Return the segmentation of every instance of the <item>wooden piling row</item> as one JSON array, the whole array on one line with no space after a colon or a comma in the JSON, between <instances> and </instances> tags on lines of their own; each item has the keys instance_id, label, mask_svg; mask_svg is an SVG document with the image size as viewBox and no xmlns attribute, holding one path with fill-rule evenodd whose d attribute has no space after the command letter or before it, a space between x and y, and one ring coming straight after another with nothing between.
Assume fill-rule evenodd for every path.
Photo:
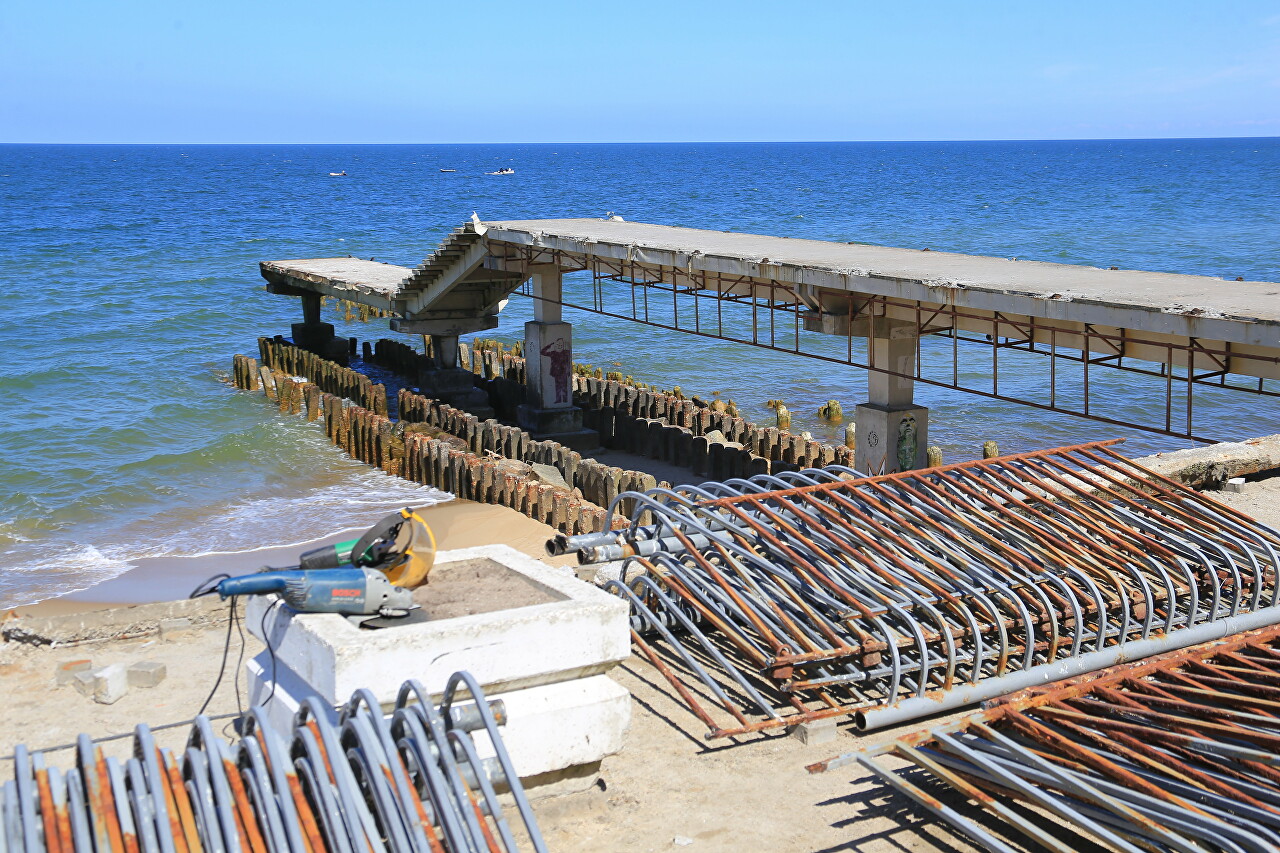
<instances>
[{"instance_id":1,"label":"wooden piling row","mask_svg":"<svg viewBox=\"0 0 1280 853\"><path fill-rule=\"evenodd\" d=\"M494 419L483 420L465 411L401 388L398 399L398 410L403 423L427 425L461 439L470 453L484 458L497 456L528 464L540 464L554 467L576 496L592 504L606 508L619 493L630 491L645 491L660 485L654 476L645 473L605 465L553 441L537 441L528 433L516 427L505 425ZM631 501L622 504L623 514L630 515Z\"/></svg>"},{"instance_id":2,"label":"wooden piling row","mask_svg":"<svg viewBox=\"0 0 1280 853\"><path fill-rule=\"evenodd\" d=\"M421 371L435 369L434 360L427 355L422 354L402 342L388 339L378 339L371 349L369 360L377 365L394 371L402 376L416 380ZM366 343L366 349L370 346Z\"/></svg>"},{"instance_id":3,"label":"wooden piling row","mask_svg":"<svg viewBox=\"0 0 1280 853\"><path fill-rule=\"evenodd\" d=\"M236 387L242 390L257 390L260 386L259 366L256 359L238 354L233 357L233 382Z\"/></svg>"},{"instance_id":4,"label":"wooden piling row","mask_svg":"<svg viewBox=\"0 0 1280 853\"><path fill-rule=\"evenodd\" d=\"M237 388L262 391L285 414L306 414L309 421L322 420L326 436L350 456L393 475L448 491L461 498L505 505L570 535L600 531L627 523L623 516L610 517L606 509L584 498L582 491L548 482L528 462L557 466L570 484L588 469L593 482L600 481L598 491L614 496L621 490L655 487L652 477L605 467L553 442L535 442L525 432L490 421L480 422L473 416L405 391L400 396L409 416L397 421L303 379L303 371L273 370L239 354L233 360L233 376ZM444 435L428 435L418 429L444 422L470 435L465 438ZM285 362L291 366L304 366L299 362Z\"/></svg>"},{"instance_id":5,"label":"wooden piling row","mask_svg":"<svg viewBox=\"0 0 1280 853\"><path fill-rule=\"evenodd\" d=\"M258 341L262 366L292 376L299 376L318 386L321 391L349 399L370 410L384 415L388 415L386 389L383 385L375 383L367 375L322 358L314 353L292 344L278 336L274 338L260 337Z\"/></svg>"},{"instance_id":6,"label":"wooden piling row","mask_svg":"<svg viewBox=\"0 0 1280 853\"><path fill-rule=\"evenodd\" d=\"M584 426L600 432L603 447L623 450L689 468L697 475L718 479L838 464L853 467L853 449L847 446L827 444L772 427L761 427L727 411L727 406L701 405L682 396L635 386L618 379L573 374L573 402L584 410ZM511 410L524 398L508 400L513 383L523 387L525 364L522 358L493 348L472 350L471 369L482 380L477 383L488 390L500 414L509 402ZM706 444L694 442L693 438L707 438Z\"/></svg>"},{"instance_id":7,"label":"wooden piling row","mask_svg":"<svg viewBox=\"0 0 1280 853\"><path fill-rule=\"evenodd\" d=\"M586 501L569 489L542 481L531 472L514 469L500 459L484 458L455 447L448 442L405 430L404 435L406 478L447 491L461 498L506 506L571 535L604 530L610 523L607 511ZM613 524L624 524L626 519L614 517Z\"/></svg>"}]
</instances>

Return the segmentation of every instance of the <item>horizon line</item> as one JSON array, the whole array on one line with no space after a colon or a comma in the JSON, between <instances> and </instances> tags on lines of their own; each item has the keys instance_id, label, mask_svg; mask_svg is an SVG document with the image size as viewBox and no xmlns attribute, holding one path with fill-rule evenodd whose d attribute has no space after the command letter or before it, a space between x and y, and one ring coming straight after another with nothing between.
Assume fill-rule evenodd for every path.
<instances>
[{"instance_id":1,"label":"horizon line","mask_svg":"<svg viewBox=\"0 0 1280 853\"><path fill-rule=\"evenodd\" d=\"M408 142L404 141L356 142L312 142L304 141L282 142L243 141L229 142L199 142L185 141L163 142L123 142L107 141L77 142L55 141L0 141L0 146L35 145L94 146L274 146L309 145L323 146L440 145L639 145L722 144L760 145L775 144L919 144L1005 142L1093 142L1116 141L1193 141L1253 139L1257 140L1280 139L1280 135L1245 135L1241 136L1153 136L1145 137L1113 136L1098 137L954 138L906 139L857 139L721 140L568 141L537 142L533 141Z\"/></svg>"}]
</instances>

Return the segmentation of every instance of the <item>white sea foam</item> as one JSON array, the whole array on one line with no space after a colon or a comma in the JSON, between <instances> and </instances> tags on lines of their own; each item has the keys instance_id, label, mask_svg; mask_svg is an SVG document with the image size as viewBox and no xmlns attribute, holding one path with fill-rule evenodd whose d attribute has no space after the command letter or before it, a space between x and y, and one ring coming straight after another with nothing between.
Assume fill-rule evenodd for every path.
<instances>
[{"instance_id":1,"label":"white sea foam","mask_svg":"<svg viewBox=\"0 0 1280 853\"><path fill-rule=\"evenodd\" d=\"M277 548L290 548L350 531L354 536L384 516L404 506L423 507L453 499L450 494L370 470L345 477L341 482L304 491L296 495L253 498L210 509L209 513L192 518L155 516L120 529L106 541L70 544L50 550L49 541L16 543L0 550L0 608L27 605L52 597L86 589L134 569L136 560L161 557L188 559L246 554Z\"/></svg>"},{"instance_id":2,"label":"white sea foam","mask_svg":"<svg viewBox=\"0 0 1280 853\"><path fill-rule=\"evenodd\" d=\"M370 471L356 474L339 483L288 497L280 496L246 500L219 509L197 522L127 549L129 558L173 556L194 557L247 553L279 547L290 547L348 531L364 530L388 513L405 506L423 507L449 500L453 496L438 490ZM107 553L120 553L115 547L107 547Z\"/></svg>"},{"instance_id":3,"label":"white sea foam","mask_svg":"<svg viewBox=\"0 0 1280 853\"><path fill-rule=\"evenodd\" d=\"M0 607L5 608L32 604L46 599L80 591L120 575L135 567L130 561L109 555L91 545L71 545L50 552L46 546L7 549L5 568L0 574Z\"/></svg>"}]
</instances>

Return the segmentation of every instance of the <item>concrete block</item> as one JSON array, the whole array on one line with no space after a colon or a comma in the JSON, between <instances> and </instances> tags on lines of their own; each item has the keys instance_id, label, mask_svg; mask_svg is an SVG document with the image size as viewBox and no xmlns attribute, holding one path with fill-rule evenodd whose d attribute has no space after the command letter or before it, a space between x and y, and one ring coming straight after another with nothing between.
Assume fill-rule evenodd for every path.
<instances>
[{"instance_id":1,"label":"concrete block","mask_svg":"<svg viewBox=\"0 0 1280 853\"><path fill-rule=\"evenodd\" d=\"M1223 486L1223 491L1237 493L1244 492L1246 481L1244 477L1236 477L1226 480Z\"/></svg>"},{"instance_id":2,"label":"concrete block","mask_svg":"<svg viewBox=\"0 0 1280 853\"><path fill-rule=\"evenodd\" d=\"M488 699L502 699L506 707L507 724L499 730L520 776L526 778L581 765L595 763L620 751L631 720L631 698L628 691L603 674L587 678L502 693L486 693ZM476 732L474 738L479 756L486 759L495 753L486 733Z\"/></svg>"},{"instance_id":3,"label":"concrete block","mask_svg":"<svg viewBox=\"0 0 1280 853\"><path fill-rule=\"evenodd\" d=\"M162 639L179 639L186 636L193 629L193 624L191 619L184 617L179 617L161 620L159 625L160 633Z\"/></svg>"},{"instance_id":4,"label":"concrete block","mask_svg":"<svg viewBox=\"0 0 1280 853\"><path fill-rule=\"evenodd\" d=\"M127 670L127 679L129 687L151 688L159 685L167 677L167 669L164 663L156 661L142 661L129 666Z\"/></svg>"},{"instance_id":5,"label":"concrete block","mask_svg":"<svg viewBox=\"0 0 1280 853\"><path fill-rule=\"evenodd\" d=\"M487 690L504 691L581 678L606 672L631 654L627 604L620 599L506 546L496 545L442 552L435 559L438 567L454 561L486 560L494 571L514 571L555 599L545 603L371 631L360 629L336 614L300 614L287 607L274 608L267 616L265 637L262 633L264 611L276 599L259 595L249 599L246 618L250 630L274 648L278 658L330 704L344 703L357 688L369 688L379 697L393 696L405 679L416 678L437 694L454 671L469 670Z\"/></svg>"},{"instance_id":6,"label":"concrete block","mask_svg":"<svg viewBox=\"0 0 1280 853\"><path fill-rule=\"evenodd\" d=\"M277 658L273 667L269 652L263 651L245 664L249 707L262 707L271 726L284 737L291 731L293 718L302 704L309 696L319 699L323 707L330 708L332 704ZM332 723L337 721L336 711L331 717Z\"/></svg>"},{"instance_id":7,"label":"concrete block","mask_svg":"<svg viewBox=\"0 0 1280 853\"><path fill-rule=\"evenodd\" d=\"M103 704L113 704L126 694L128 687L128 677L126 667L122 664L115 664L93 671L93 695L94 701Z\"/></svg>"},{"instance_id":8,"label":"concrete block","mask_svg":"<svg viewBox=\"0 0 1280 853\"><path fill-rule=\"evenodd\" d=\"M802 723L792 726L789 731L792 736L796 737L803 743L811 746L832 744L838 739L838 731L835 718L827 718Z\"/></svg>"},{"instance_id":9,"label":"concrete block","mask_svg":"<svg viewBox=\"0 0 1280 853\"><path fill-rule=\"evenodd\" d=\"M92 697L95 683L95 674L89 670L74 672L70 682L81 695Z\"/></svg>"},{"instance_id":10,"label":"concrete block","mask_svg":"<svg viewBox=\"0 0 1280 853\"><path fill-rule=\"evenodd\" d=\"M72 683L75 675L80 672L92 670L92 663L90 659L67 660L59 663L55 670L55 680L57 686L64 686Z\"/></svg>"}]
</instances>

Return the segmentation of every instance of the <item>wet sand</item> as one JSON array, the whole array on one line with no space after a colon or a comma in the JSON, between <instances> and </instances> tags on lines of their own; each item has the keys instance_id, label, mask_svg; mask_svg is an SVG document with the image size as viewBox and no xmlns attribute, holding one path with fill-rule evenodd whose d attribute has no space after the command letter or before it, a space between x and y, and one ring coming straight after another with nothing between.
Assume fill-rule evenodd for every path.
<instances>
[{"instance_id":1,"label":"wet sand","mask_svg":"<svg viewBox=\"0 0 1280 853\"><path fill-rule=\"evenodd\" d=\"M235 575L250 573L264 566L287 567L295 564L299 554L312 548L354 538L362 531L344 532L302 544L237 553L205 555L198 557L163 557L136 560L134 569L90 588L13 610L17 614L46 616L186 598L199 583L220 572ZM427 508L421 513L435 536L439 551L493 544L505 544L521 552L555 565L575 565L573 556L547 558L544 545L556 530L506 507L453 499Z\"/></svg>"}]
</instances>

